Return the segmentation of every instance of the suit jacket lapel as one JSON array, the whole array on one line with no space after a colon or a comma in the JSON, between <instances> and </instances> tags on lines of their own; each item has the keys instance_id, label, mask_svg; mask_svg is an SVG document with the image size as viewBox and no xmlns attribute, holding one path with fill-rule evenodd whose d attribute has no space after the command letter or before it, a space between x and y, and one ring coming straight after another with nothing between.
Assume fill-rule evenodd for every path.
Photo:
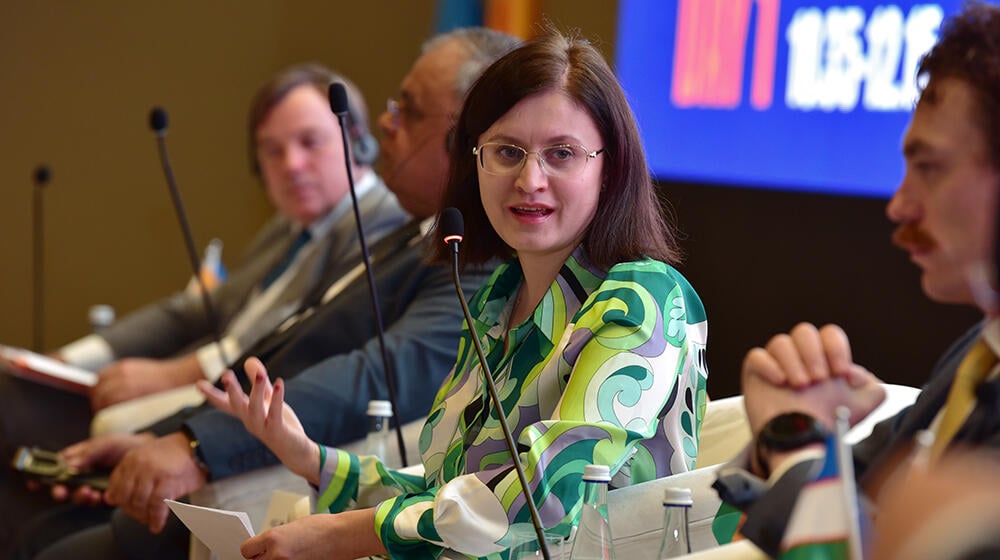
<instances>
[{"instance_id":1,"label":"suit jacket lapel","mask_svg":"<svg viewBox=\"0 0 1000 560\"><path fill-rule=\"evenodd\" d=\"M373 245L370 252L373 262L373 268L378 272L378 264L390 258L392 254L405 249L408 244L420 235L420 220L413 220L380 240ZM308 323L308 317L304 317L295 324L280 332L274 332L262 338L259 342L248 349L238 361L239 364L248 356L257 356L266 361L270 356L290 340L297 336L303 325ZM297 315L308 312L312 308L317 306L331 284L319 286L311 293L309 298L304 299ZM351 266L344 273L358 265L361 261L360 256L351 262ZM350 285L365 281L364 275L359 275ZM324 305L335 305L335 298Z\"/></svg>"}]
</instances>

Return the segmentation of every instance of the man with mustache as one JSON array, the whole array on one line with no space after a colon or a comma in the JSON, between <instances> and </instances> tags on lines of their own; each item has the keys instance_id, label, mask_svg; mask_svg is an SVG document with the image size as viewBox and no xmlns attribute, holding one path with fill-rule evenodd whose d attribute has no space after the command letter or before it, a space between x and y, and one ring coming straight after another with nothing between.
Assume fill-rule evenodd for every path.
<instances>
[{"instance_id":1,"label":"man with mustache","mask_svg":"<svg viewBox=\"0 0 1000 560\"><path fill-rule=\"evenodd\" d=\"M921 62L918 72L923 87L902 144L906 167L902 182L887 206L887 215L897 226L892 242L906 251L921 270L921 289L936 302L977 306L986 316L944 354L914 405L876 427L871 435L853 448L859 486L875 500L882 482L904 476L911 446L918 432L934 434L935 441L914 454L932 461L958 447L1000 448L1000 377L996 366L1000 348L1000 327L994 270L997 204L1000 187L1000 40L1000 6L974 3L943 25L940 41ZM839 326L802 323L748 353L741 368L746 411L755 440L744 457L755 475L788 480L798 466L823 454L822 433L833 428L836 408L848 407L852 425L873 410L884 399L885 391L872 373L852 360L849 338ZM759 500L742 500L723 475L717 485L723 497L749 514L742 533L767 551L782 534L768 536L755 519L774 515L775 504L763 505L778 492L769 493Z\"/></svg>"}]
</instances>

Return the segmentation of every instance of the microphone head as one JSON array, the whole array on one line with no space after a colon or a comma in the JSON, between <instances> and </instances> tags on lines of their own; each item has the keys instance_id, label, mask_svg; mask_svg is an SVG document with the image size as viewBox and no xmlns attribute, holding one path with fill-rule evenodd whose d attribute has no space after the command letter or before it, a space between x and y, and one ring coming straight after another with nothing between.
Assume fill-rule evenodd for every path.
<instances>
[{"instance_id":1,"label":"microphone head","mask_svg":"<svg viewBox=\"0 0 1000 560\"><path fill-rule=\"evenodd\" d=\"M440 217L439 226L439 231L445 244L453 242L461 242L464 237L464 220L460 210L454 207L448 207L443 210Z\"/></svg>"},{"instance_id":2,"label":"microphone head","mask_svg":"<svg viewBox=\"0 0 1000 560\"><path fill-rule=\"evenodd\" d=\"M328 95L331 109L333 113L339 116L346 116L348 112L348 100L346 88L342 82L332 82L329 87L328 91Z\"/></svg>"},{"instance_id":3,"label":"microphone head","mask_svg":"<svg viewBox=\"0 0 1000 560\"><path fill-rule=\"evenodd\" d=\"M48 183L51 178L51 173L50 169L47 165L41 164L35 169L34 174L34 179L35 185L39 187L43 186Z\"/></svg>"},{"instance_id":4,"label":"microphone head","mask_svg":"<svg viewBox=\"0 0 1000 560\"><path fill-rule=\"evenodd\" d=\"M155 107L150 111L149 120L150 127L156 134L163 134L167 128L168 120L166 111L160 107Z\"/></svg>"}]
</instances>

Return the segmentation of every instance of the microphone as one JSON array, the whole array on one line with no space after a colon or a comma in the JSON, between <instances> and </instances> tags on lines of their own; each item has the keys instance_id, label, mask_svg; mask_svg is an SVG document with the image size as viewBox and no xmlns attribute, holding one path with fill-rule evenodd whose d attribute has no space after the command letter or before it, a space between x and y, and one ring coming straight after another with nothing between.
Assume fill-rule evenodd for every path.
<instances>
[{"instance_id":1,"label":"microphone","mask_svg":"<svg viewBox=\"0 0 1000 560\"><path fill-rule=\"evenodd\" d=\"M459 245L464 237L464 222L462 214L457 208L449 207L443 210L440 220L440 229L443 233L443 241L452 248L453 260L453 279L466 322L471 332L471 338L480 362L486 384L505 438L506 445L511 456L515 470L518 476L544 560L550 560L550 555L538 511L529 487L519 456L516 445L507 422L496 387L477 333L474 328L475 323L470 311L460 283L459 270Z\"/></svg>"},{"instance_id":2,"label":"microphone","mask_svg":"<svg viewBox=\"0 0 1000 560\"><path fill-rule=\"evenodd\" d=\"M396 426L397 443L403 467L408 465L404 440L402 433L402 423L397 402L395 382L385 340L383 323L374 276L358 203L348 147L349 143L346 119L348 112L348 98L344 83L334 82L329 85L328 94L331 110L337 117L340 126L343 144L345 168L346 168L353 208L361 251L369 287L369 291L384 368L385 380Z\"/></svg>"},{"instance_id":3,"label":"microphone","mask_svg":"<svg viewBox=\"0 0 1000 560\"><path fill-rule=\"evenodd\" d=\"M179 191L177 187L174 175L167 151L165 139L168 121L166 110L160 107L154 107L151 111L149 117L150 127L156 136L160 160L177 217L181 228L194 276L199 286L206 316L215 343L218 349L220 357L225 364L230 365L229 360L221 343L220 328L217 314L211 300L208 290L200 273L200 266L198 254L195 247L190 227Z\"/></svg>"},{"instance_id":4,"label":"microphone","mask_svg":"<svg viewBox=\"0 0 1000 560\"><path fill-rule=\"evenodd\" d=\"M34 183L33 196L33 250L32 254L33 262L33 349L37 352L43 352L44 316L44 280L43 276L44 262L44 239L43 206L42 190L51 178L51 172L48 166L41 164L35 170L33 176Z\"/></svg>"}]
</instances>

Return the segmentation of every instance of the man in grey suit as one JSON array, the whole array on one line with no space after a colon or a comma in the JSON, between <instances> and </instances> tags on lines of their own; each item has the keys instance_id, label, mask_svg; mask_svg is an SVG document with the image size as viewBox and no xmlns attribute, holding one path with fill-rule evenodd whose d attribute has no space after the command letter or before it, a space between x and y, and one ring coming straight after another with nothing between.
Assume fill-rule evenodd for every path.
<instances>
[{"instance_id":1,"label":"man in grey suit","mask_svg":"<svg viewBox=\"0 0 1000 560\"><path fill-rule=\"evenodd\" d=\"M327 88L334 80L345 84L350 105L346 121L356 188L368 239L374 241L403 223L407 218L371 167L378 154L378 145L368 129L366 104L355 84L314 63L286 68L257 91L249 112L250 157L278 214L253 240L245 257L226 282L210 293L222 327L224 356L212 341L212 327L207 320L200 296L186 291L138 310L99 334L88 336L57 351L69 363L92 369L103 368L91 398L95 411L132 398L208 378L214 381L236 356L280 324L313 290L324 289L343 274L346 263L353 263L359 253L339 125L327 102Z\"/></svg>"},{"instance_id":2,"label":"man in grey suit","mask_svg":"<svg viewBox=\"0 0 1000 560\"><path fill-rule=\"evenodd\" d=\"M137 436L94 439L73 450L73 460L83 464L102 463L115 465L106 499L121 508L108 524L83 531L46 549L41 557L58 558L71 551L76 558L85 549L92 557L185 558L188 550L188 531L169 515L161 499L182 497L204 486L207 482L278 463L275 457L239 421L206 405L165 419ZM372 336L365 282L361 280L344 287L342 293L304 310L288 326L249 351L265 360L272 375L287 378L286 400L295 407L307 432L332 446L363 437L366 401L385 396L384 373L377 341ZM387 183L405 209L427 225L440 208L440 196L446 184L449 158L448 134L468 88L488 64L518 44L515 38L487 29L476 28L455 31L429 40L401 86L399 102L391 100L378 122L383 133L381 148L387 164ZM417 221L387 236L372 248L376 281L387 328L386 341L400 401L395 416L402 423L422 417L455 360L462 318L449 267L425 264L426 244L440 241L424 238ZM463 275L463 290L472 294L486 278L484 272ZM75 497L87 501L97 495L81 490Z\"/></svg>"},{"instance_id":3,"label":"man in grey suit","mask_svg":"<svg viewBox=\"0 0 1000 560\"><path fill-rule=\"evenodd\" d=\"M345 163L344 147L339 122L330 109L326 91L332 81L344 82L348 95L347 136L361 214L369 240L378 240L409 219L372 168L379 146L369 131L365 101L354 84L317 63L295 65L278 73L255 93L249 112L249 148L254 167L278 213L263 227L228 280L210 293L223 328L222 345L229 360L237 357L354 267L360 252ZM116 360L102 369L90 399L0 374L0 450L7 461L19 444L56 449L87 437L92 413L117 403L207 378L215 381L229 364L218 351L199 295L183 292L132 313L100 334L83 338L59 351L67 362L96 368L112 359ZM19 481L6 484L7 472L0 473L0 551L13 538L8 536L31 511L32 498L16 495L23 485Z\"/></svg>"},{"instance_id":4,"label":"man in grey suit","mask_svg":"<svg viewBox=\"0 0 1000 560\"><path fill-rule=\"evenodd\" d=\"M940 360L915 403L876 427L870 436L854 447L855 466L862 489L875 500L884 481L903 478L910 462L942 459L958 448L1000 449L1000 328L996 269L997 213L1000 190L1000 41L1000 6L972 4L944 24L940 41L921 62L918 73L924 84L903 141L906 168L902 183L888 204L887 215L897 226L892 241L907 252L922 272L921 287L932 301L977 306L986 318L957 341ZM782 533L770 520L788 515L788 501L809 477L805 465L822 453L821 432L832 427L837 406L850 409L852 424L865 416L884 399L884 390L870 371L853 362L847 335L835 324L821 328L805 323L749 352L743 364L742 379L746 409L756 444L748 449L748 463L753 473L766 478L770 473L786 473L774 483L793 488L783 496L776 490L741 506L749 514L742 533L773 555ZM739 501L740 490L722 478L719 493ZM919 447L912 453L915 435L923 431Z\"/></svg>"}]
</instances>

